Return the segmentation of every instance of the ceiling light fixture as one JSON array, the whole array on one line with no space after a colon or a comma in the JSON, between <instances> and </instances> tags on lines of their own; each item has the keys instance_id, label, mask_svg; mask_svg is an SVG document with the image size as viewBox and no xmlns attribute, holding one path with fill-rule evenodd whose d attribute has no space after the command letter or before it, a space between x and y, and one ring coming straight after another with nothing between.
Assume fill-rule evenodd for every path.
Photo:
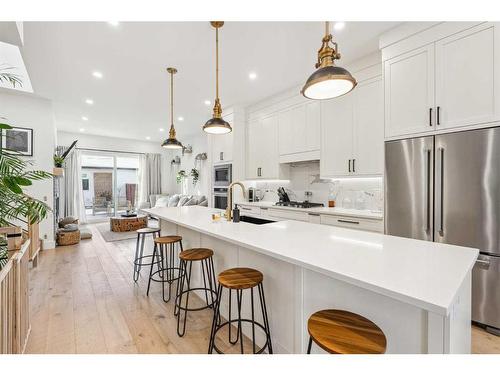
<instances>
[{"instance_id":1,"label":"ceiling light fixture","mask_svg":"<svg viewBox=\"0 0 500 375\"><path fill-rule=\"evenodd\" d=\"M213 110L213 117L206 122L203 127L204 131L210 134L224 134L228 133L232 131L230 124L222 118L222 108L220 103L219 94L219 69L218 46L218 36L219 28L223 27L224 21L210 21L211 25L215 28L216 32L216 96L214 105Z\"/></svg>"},{"instance_id":2,"label":"ceiling light fixture","mask_svg":"<svg viewBox=\"0 0 500 375\"><path fill-rule=\"evenodd\" d=\"M79 131L81 132L85 132L85 129L84 128L80 128Z\"/></svg>"},{"instance_id":3,"label":"ceiling light fixture","mask_svg":"<svg viewBox=\"0 0 500 375\"><path fill-rule=\"evenodd\" d=\"M80 118L84 121L88 121L88 117L84 116L83 116Z\"/></svg>"},{"instance_id":4,"label":"ceiling light fixture","mask_svg":"<svg viewBox=\"0 0 500 375\"><path fill-rule=\"evenodd\" d=\"M257 74L254 72L250 72L249 75L249 79L251 80L255 80L257 78Z\"/></svg>"},{"instance_id":5,"label":"ceiling light fixture","mask_svg":"<svg viewBox=\"0 0 500 375\"><path fill-rule=\"evenodd\" d=\"M184 117L180 116L178 117L178 121L184 121Z\"/></svg>"},{"instance_id":6,"label":"ceiling light fixture","mask_svg":"<svg viewBox=\"0 0 500 375\"><path fill-rule=\"evenodd\" d=\"M93 105L94 103L93 99L92 99L89 98L85 100L85 103L89 105Z\"/></svg>"},{"instance_id":7,"label":"ceiling light fixture","mask_svg":"<svg viewBox=\"0 0 500 375\"><path fill-rule=\"evenodd\" d=\"M103 74L102 73L98 71L94 71L93 73L92 71L92 75L96 78L101 79L103 78Z\"/></svg>"},{"instance_id":8,"label":"ceiling light fixture","mask_svg":"<svg viewBox=\"0 0 500 375\"><path fill-rule=\"evenodd\" d=\"M108 21L108 25L109 23L110 25L115 27L118 26L120 22L116 21Z\"/></svg>"},{"instance_id":9,"label":"ceiling light fixture","mask_svg":"<svg viewBox=\"0 0 500 375\"><path fill-rule=\"evenodd\" d=\"M176 139L176 133L173 120L173 74L177 73L177 69L170 67L166 69L170 75L170 114L171 124L169 133L169 137L163 142L161 146L168 149L182 149L183 145Z\"/></svg>"},{"instance_id":10,"label":"ceiling light fixture","mask_svg":"<svg viewBox=\"0 0 500 375\"><path fill-rule=\"evenodd\" d=\"M209 106L211 103L211 101L209 100L205 100L204 103L205 105Z\"/></svg>"},{"instance_id":11,"label":"ceiling light fixture","mask_svg":"<svg viewBox=\"0 0 500 375\"><path fill-rule=\"evenodd\" d=\"M159 131L162 132L164 131L164 128L159 128Z\"/></svg>"},{"instance_id":12,"label":"ceiling light fixture","mask_svg":"<svg viewBox=\"0 0 500 375\"><path fill-rule=\"evenodd\" d=\"M145 138L146 140L150 140L152 138L150 136L146 136Z\"/></svg>"},{"instance_id":13,"label":"ceiling light fixture","mask_svg":"<svg viewBox=\"0 0 500 375\"><path fill-rule=\"evenodd\" d=\"M307 80L301 91L302 95L307 98L317 100L329 99L341 96L351 91L357 84L356 80L346 69L334 65L334 61L341 58L337 43L332 41L332 36L329 30L329 21L325 22L325 35L322 40L322 45L318 52L318 60L315 66L317 69Z\"/></svg>"}]
</instances>

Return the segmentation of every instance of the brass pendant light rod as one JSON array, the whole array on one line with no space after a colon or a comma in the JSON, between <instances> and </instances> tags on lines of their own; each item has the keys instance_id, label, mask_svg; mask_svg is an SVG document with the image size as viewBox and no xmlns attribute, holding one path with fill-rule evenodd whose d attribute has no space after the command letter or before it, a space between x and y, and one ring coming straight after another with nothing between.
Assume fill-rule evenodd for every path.
<instances>
[{"instance_id":1,"label":"brass pendant light rod","mask_svg":"<svg viewBox=\"0 0 500 375\"><path fill-rule=\"evenodd\" d=\"M215 59L216 65L216 96L213 109L213 117L204 124L203 129L206 133L216 134L224 134L228 133L232 131L231 125L222 118L222 108L220 103L219 92L219 29L224 25L224 21L211 21L210 24L215 28L216 34L216 55Z\"/></svg>"},{"instance_id":2,"label":"brass pendant light rod","mask_svg":"<svg viewBox=\"0 0 500 375\"><path fill-rule=\"evenodd\" d=\"M177 69L172 67L167 67L167 71L170 75L170 116L171 124L169 132L169 138L163 142L162 147L172 149L180 149L184 146L176 139L176 133L174 125L174 104L173 79L173 75L177 73Z\"/></svg>"}]
</instances>

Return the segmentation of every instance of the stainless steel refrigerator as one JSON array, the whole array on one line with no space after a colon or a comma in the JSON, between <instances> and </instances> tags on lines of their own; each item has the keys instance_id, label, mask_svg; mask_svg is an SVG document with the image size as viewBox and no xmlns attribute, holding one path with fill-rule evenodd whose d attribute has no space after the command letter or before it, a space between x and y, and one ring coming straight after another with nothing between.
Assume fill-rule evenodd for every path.
<instances>
[{"instance_id":1,"label":"stainless steel refrigerator","mask_svg":"<svg viewBox=\"0 0 500 375\"><path fill-rule=\"evenodd\" d=\"M472 291L472 319L488 326L489 330L498 334L500 327L500 127L394 141L385 142L385 233L393 235L457 245L479 248L481 253L473 270ZM447 266L442 264L444 274Z\"/></svg>"}]
</instances>

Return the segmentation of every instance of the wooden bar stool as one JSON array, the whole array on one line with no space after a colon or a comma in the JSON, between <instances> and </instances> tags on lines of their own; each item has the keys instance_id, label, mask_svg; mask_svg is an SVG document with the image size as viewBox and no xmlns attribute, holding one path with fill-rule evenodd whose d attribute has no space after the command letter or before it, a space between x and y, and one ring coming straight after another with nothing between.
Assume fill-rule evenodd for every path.
<instances>
[{"instance_id":1,"label":"wooden bar stool","mask_svg":"<svg viewBox=\"0 0 500 375\"><path fill-rule=\"evenodd\" d=\"M163 236L155 238L154 241L153 260L157 255L159 258L159 262L157 262L157 270L153 272L155 262L151 263L148 285L147 290L147 295L149 295L151 281L162 283L162 294L164 302L169 302L171 297L171 287L173 282L180 279L182 271L176 262L177 256L176 252L179 252L183 250L182 243L182 236L171 235L173 236ZM168 283L168 298L165 298L165 283ZM177 243L179 245L176 250Z\"/></svg>"},{"instance_id":2,"label":"wooden bar stool","mask_svg":"<svg viewBox=\"0 0 500 375\"><path fill-rule=\"evenodd\" d=\"M340 310L322 310L312 314L308 321L308 331L310 336L308 345L307 354L310 354L313 341L324 350L332 354L381 354L385 353L386 347L386 338L383 332L376 324L362 316L348 311Z\"/></svg>"},{"instance_id":3,"label":"wooden bar stool","mask_svg":"<svg viewBox=\"0 0 500 375\"><path fill-rule=\"evenodd\" d=\"M257 270L249 268L233 268L221 272L218 276L218 280L219 284L217 292L217 299L215 308L209 345L208 353L212 354L214 349L217 353L224 354L215 344L217 332L223 327L228 325L229 333L228 337L230 344L235 345L239 340L241 354L244 354L243 341L242 322L252 323L252 336L253 354L262 354L267 347L269 354L273 353L268 319L263 286L263 274ZM222 295L223 287L228 289L229 293L229 312L228 321L221 323L220 312L220 306ZM242 295L244 289L250 289L251 303L251 319L241 318ZM263 323L257 323L254 310L254 287L258 288L259 297ZM265 333L266 339L260 350L256 351L255 331L256 325ZM237 318L232 320L231 307L232 303L231 298L232 289L236 290L237 304ZM232 323L237 323L237 327L236 340L232 341L231 330Z\"/></svg>"},{"instance_id":4,"label":"wooden bar stool","mask_svg":"<svg viewBox=\"0 0 500 375\"><path fill-rule=\"evenodd\" d=\"M181 272L181 277L177 285L176 299L174 313L177 317L177 334L182 337L185 332L188 311L198 311L209 308L213 308L217 299L217 290L213 260L213 250L205 248L195 248L182 251L179 255ZM206 305L197 308L189 307L189 292L199 290L204 291ZM203 287L191 287L191 281L192 267L194 262L200 262L203 282ZM180 328L181 315L183 315L183 322L182 329ZM185 305L183 306L182 301L185 294Z\"/></svg>"},{"instance_id":5,"label":"wooden bar stool","mask_svg":"<svg viewBox=\"0 0 500 375\"><path fill-rule=\"evenodd\" d=\"M153 240L160 234L160 228L148 228L150 227L136 230L137 235L137 239L135 255L134 260L134 270L133 279L136 283L139 277L141 268L144 266L150 266L152 261L156 264L159 260L157 257L157 261L154 260L153 255L143 255L145 242L147 234L152 234ZM145 262L146 259L151 259L151 263L149 262Z\"/></svg>"}]
</instances>

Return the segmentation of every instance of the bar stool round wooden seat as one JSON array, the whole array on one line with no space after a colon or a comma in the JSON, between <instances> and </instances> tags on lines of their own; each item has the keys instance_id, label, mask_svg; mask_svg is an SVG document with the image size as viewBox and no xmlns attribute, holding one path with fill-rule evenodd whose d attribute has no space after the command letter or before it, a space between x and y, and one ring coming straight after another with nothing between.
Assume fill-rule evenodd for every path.
<instances>
[{"instance_id":1,"label":"bar stool round wooden seat","mask_svg":"<svg viewBox=\"0 0 500 375\"><path fill-rule=\"evenodd\" d=\"M177 334L182 337L185 333L187 317L188 311L198 311L209 308L213 308L217 298L217 290L213 260L213 250L206 248L195 248L182 251L179 255L181 272L181 277L177 285L176 301L174 311L174 316L177 316ZM191 283L192 267L194 262L200 262L202 277L203 287L191 287ZM189 307L189 296L191 291L204 291L206 305L199 307ZM185 295L185 303L183 306L183 299ZM181 317L183 321L181 328Z\"/></svg>"},{"instance_id":2,"label":"bar stool round wooden seat","mask_svg":"<svg viewBox=\"0 0 500 375\"><path fill-rule=\"evenodd\" d=\"M144 251L144 246L147 234L151 234L154 240L160 233L160 229L147 227L136 230L137 236L136 248L134 260L134 268L133 279L136 283L139 277L141 268L144 266L151 266L152 262L156 264L160 259L154 260L153 255L143 255Z\"/></svg>"},{"instance_id":3,"label":"bar stool round wooden seat","mask_svg":"<svg viewBox=\"0 0 500 375\"><path fill-rule=\"evenodd\" d=\"M183 272L180 267L177 261L177 254L183 250L181 236L172 235L170 236L162 236L154 239L153 259L157 256L160 261L151 263L147 291L147 295L149 295L150 287L152 281L162 283L162 297L165 302L169 302L171 298L171 288L174 281L179 280ZM165 297L165 283L168 283L168 297ZM155 263L157 266L157 270L153 271Z\"/></svg>"},{"instance_id":4,"label":"bar stool round wooden seat","mask_svg":"<svg viewBox=\"0 0 500 375\"><path fill-rule=\"evenodd\" d=\"M310 354L313 341L324 350L332 354L381 354L385 353L387 341L383 332L376 324L362 316L348 311L340 310L322 310L312 314L308 321L308 331L310 336L307 353Z\"/></svg>"},{"instance_id":5,"label":"bar stool round wooden seat","mask_svg":"<svg viewBox=\"0 0 500 375\"><path fill-rule=\"evenodd\" d=\"M249 268L233 268L221 272L218 276L218 280L219 284L217 292L217 299L214 314L208 352L210 355L214 350L218 353L223 354L223 352L216 346L215 342L218 331L228 324L229 335L228 333L229 344L235 345L239 340L241 354L244 354L242 322L251 323L253 355L262 353L267 349L270 355L273 353L272 346L269 323L267 312L263 286L263 275L260 271ZM229 306L229 315L227 322L222 322L220 315L220 308L223 288L228 289L229 295L228 308ZM249 290L250 298L251 318L242 318L241 310L243 293L244 290ZM254 288L258 289L259 300L261 309L262 323L258 322L255 315L254 296ZM255 338L255 331L256 327L260 328L265 333L265 341L258 351ZM237 315L236 319L232 319L232 290L236 290L237 308ZM236 340L232 340L231 329L233 323L237 324Z\"/></svg>"}]
</instances>

